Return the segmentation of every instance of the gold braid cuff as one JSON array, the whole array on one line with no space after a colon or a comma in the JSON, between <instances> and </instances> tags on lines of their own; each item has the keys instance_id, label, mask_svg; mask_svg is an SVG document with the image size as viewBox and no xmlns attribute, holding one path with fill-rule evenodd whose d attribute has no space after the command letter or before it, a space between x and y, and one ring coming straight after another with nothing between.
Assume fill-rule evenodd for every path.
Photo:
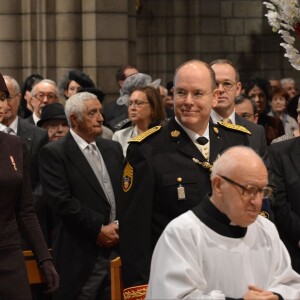
<instances>
[{"instance_id":1,"label":"gold braid cuff","mask_svg":"<svg viewBox=\"0 0 300 300\"><path fill-rule=\"evenodd\" d=\"M147 285L141 285L139 286L135 286L127 288L123 290L123 294L124 300L141 300L145 299L146 294L147 290Z\"/></svg>"}]
</instances>

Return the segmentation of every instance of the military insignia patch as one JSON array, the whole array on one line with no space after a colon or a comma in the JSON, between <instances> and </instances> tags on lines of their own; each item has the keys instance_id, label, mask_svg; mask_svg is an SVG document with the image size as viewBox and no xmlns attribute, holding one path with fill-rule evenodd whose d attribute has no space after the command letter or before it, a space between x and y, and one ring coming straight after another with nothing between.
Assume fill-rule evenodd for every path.
<instances>
[{"instance_id":1,"label":"military insignia patch","mask_svg":"<svg viewBox=\"0 0 300 300\"><path fill-rule=\"evenodd\" d=\"M128 192L130 189L132 185L133 181L133 169L129 162L128 161L124 169L123 174L122 184L123 190L124 192Z\"/></svg>"},{"instance_id":2,"label":"military insignia patch","mask_svg":"<svg viewBox=\"0 0 300 300\"><path fill-rule=\"evenodd\" d=\"M261 211L260 210L259 215L268 219L270 218L269 215L269 213L265 211Z\"/></svg>"},{"instance_id":3,"label":"military insignia patch","mask_svg":"<svg viewBox=\"0 0 300 300\"><path fill-rule=\"evenodd\" d=\"M219 134L219 129L217 127L213 127L214 132L217 134Z\"/></svg>"},{"instance_id":4,"label":"military insignia patch","mask_svg":"<svg viewBox=\"0 0 300 300\"><path fill-rule=\"evenodd\" d=\"M247 134L251 135L251 132L247 129L244 127L240 125L233 124L224 122L219 122L217 123L224 127L235 130L243 132Z\"/></svg>"},{"instance_id":5,"label":"military insignia patch","mask_svg":"<svg viewBox=\"0 0 300 300\"><path fill-rule=\"evenodd\" d=\"M141 142L154 133L160 130L162 126L155 126L133 138L128 141L129 143L134 142Z\"/></svg>"},{"instance_id":6,"label":"military insignia patch","mask_svg":"<svg viewBox=\"0 0 300 300\"><path fill-rule=\"evenodd\" d=\"M171 136L174 137L178 137L180 134L180 132L176 130L175 130L171 132Z\"/></svg>"}]
</instances>

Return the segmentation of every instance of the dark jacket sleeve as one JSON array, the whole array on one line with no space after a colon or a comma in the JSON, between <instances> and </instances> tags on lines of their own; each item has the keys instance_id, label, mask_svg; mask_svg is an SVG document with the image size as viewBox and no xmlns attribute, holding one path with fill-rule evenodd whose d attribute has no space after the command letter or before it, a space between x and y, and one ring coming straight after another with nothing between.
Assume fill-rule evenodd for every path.
<instances>
[{"instance_id":1,"label":"dark jacket sleeve","mask_svg":"<svg viewBox=\"0 0 300 300\"><path fill-rule=\"evenodd\" d=\"M288 153L288 149L282 147L287 141L270 145L270 154L272 169L274 176L276 192L274 207L275 221L276 225L281 233L297 248L300 240L300 217L297 210L297 205L299 209L298 201L293 202L294 197L299 198L299 176L297 177L292 172L295 167L290 160Z\"/></svg>"},{"instance_id":2,"label":"dark jacket sleeve","mask_svg":"<svg viewBox=\"0 0 300 300\"><path fill-rule=\"evenodd\" d=\"M132 184L123 195L123 199L121 199L120 212L120 249L122 264L124 287L136 286L137 285L147 284L150 272L151 257L153 251L151 226L152 228L152 212L154 193L154 176L151 165L148 162L146 155L135 144L131 144L128 149L123 178L127 176L127 185L130 179L129 187ZM132 166L132 177L129 173Z\"/></svg>"},{"instance_id":3,"label":"dark jacket sleeve","mask_svg":"<svg viewBox=\"0 0 300 300\"><path fill-rule=\"evenodd\" d=\"M27 241L36 256L39 262L52 258L46 244L38 221L36 215L32 198L32 194L30 181L29 164L28 156L27 151L25 144L23 144L23 150L21 148L20 151L23 151L23 178L22 190L20 194L20 198L17 204L16 211L17 220L19 228L23 236Z\"/></svg>"}]
</instances>

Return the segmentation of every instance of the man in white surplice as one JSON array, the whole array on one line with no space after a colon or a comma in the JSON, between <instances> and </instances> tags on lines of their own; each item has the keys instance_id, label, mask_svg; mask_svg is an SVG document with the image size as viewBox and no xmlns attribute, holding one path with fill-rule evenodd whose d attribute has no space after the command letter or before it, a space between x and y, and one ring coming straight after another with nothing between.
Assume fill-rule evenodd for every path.
<instances>
[{"instance_id":1,"label":"man in white surplice","mask_svg":"<svg viewBox=\"0 0 300 300\"><path fill-rule=\"evenodd\" d=\"M267 197L272 190L267 184L268 180L267 170L260 157L250 148L240 146L228 149L215 163L211 174L212 195L208 195L200 205L175 219L167 227L157 243L152 259L150 279L147 294L147 299L226 299L267 299L271 300L290 299L300 299L300 275L292 270L289 254L281 241L274 225L267 219L259 215L263 197Z\"/></svg>"}]
</instances>

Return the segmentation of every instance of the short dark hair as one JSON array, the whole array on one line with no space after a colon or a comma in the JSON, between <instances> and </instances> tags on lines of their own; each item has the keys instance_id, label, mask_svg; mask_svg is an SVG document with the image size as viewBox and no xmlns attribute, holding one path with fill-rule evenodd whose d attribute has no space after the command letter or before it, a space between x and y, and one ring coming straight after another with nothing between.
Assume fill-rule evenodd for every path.
<instances>
[{"instance_id":1,"label":"short dark hair","mask_svg":"<svg viewBox=\"0 0 300 300\"><path fill-rule=\"evenodd\" d=\"M249 101L251 104L253 108L253 113L256 114L258 113L257 107L255 101L248 96L244 94L241 94L235 98L235 105L241 104L242 103L246 101Z\"/></svg>"},{"instance_id":2,"label":"short dark hair","mask_svg":"<svg viewBox=\"0 0 300 300\"><path fill-rule=\"evenodd\" d=\"M270 98L270 91L271 89L269 81L263 78L257 77L256 77L245 82L245 94L248 95L250 90L256 86L260 88L262 90L266 97L267 103L269 102Z\"/></svg>"},{"instance_id":3,"label":"short dark hair","mask_svg":"<svg viewBox=\"0 0 300 300\"><path fill-rule=\"evenodd\" d=\"M237 70L237 68L235 64L231 61L227 59L217 59L209 63L210 66L217 64L227 64L229 65L234 69L235 73L235 78L236 82L239 82L240 80L240 76Z\"/></svg>"},{"instance_id":4,"label":"short dark hair","mask_svg":"<svg viewBox=\"0 0 300 300\"><path fill-rule=\"evenodd\" d=\"M287 92L284 88L280 87L278 87L274 89L271 94L270 100L271 102L275 94L276 95L283 97L286 101L286 104L290 98L289 94Z\"/></svg>"},{"instance_id":5,"label":"short dark hair","mask_svg":"<svg viewBox=\"0 0 300 300\"><path fill-rule=\"evenodd\" d=\"M125 72L128 69L137 69L137 67L133 65L128 65L124 66L118 69L115 75L116 80L117 82L120 81L124 81L126 79Z\"/></svg>"}]
</instances>

